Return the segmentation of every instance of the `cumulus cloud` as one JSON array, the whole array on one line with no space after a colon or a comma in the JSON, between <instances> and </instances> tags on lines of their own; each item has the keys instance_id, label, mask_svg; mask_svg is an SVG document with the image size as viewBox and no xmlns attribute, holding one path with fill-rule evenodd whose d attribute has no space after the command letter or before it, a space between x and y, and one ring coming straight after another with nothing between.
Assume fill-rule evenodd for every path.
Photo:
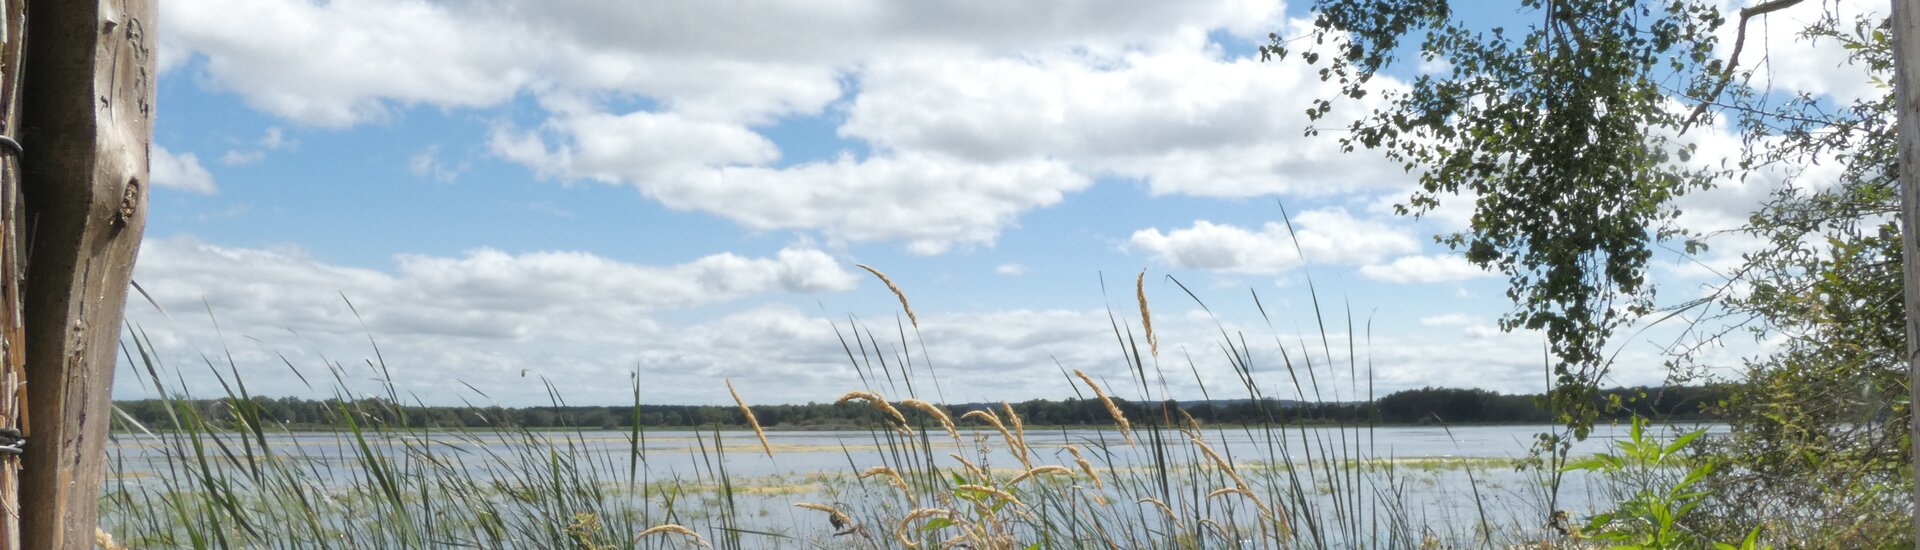
<instances>
[{"instance_id":1,"label":"cumulus cloud","mask_svg":"<svg viewBox=\"0 0 1920 550\"><path fill-rule=\"evenodd\" d=\"M1285 272L1301 264L1301 253L1314 262L1351 265L1371 264L1391 255L1419 251L1418 243L1408 231L1381 221L1355 218L1342 209L1305 211L1296 217L1299 230L1290 236L1286 225L1270 221L1257 230L1199 220L1190 227L1163 232L1156 228L1138 230L1129 238L1131 248L1148 252L1165 264L1176 267L1239 273L1270 275Z\"/></svg>"},{"instance_id":2,"label":"cumulus cloud","mask_svg":"<svg viewBox=\"0 0 1920 550\"><path fill-rule=\"evenodd\" d=\"M1303 67L1228 56L1216 39L1259 41L1270 31L1297 28L1280 4L1231 0L1176 4L1130 1L1126 5L1010 4L987 10L968 3L852 4L833 9L802 3L692 9L518 0L455 5L426 1L210 0L166 11L167 45L169 70L193 70L207 84L233 92L256 108L304 124L334 128L387 120L411 104L487 110L530 95L545 113L540 124L495 123L487 149L546 178L628 184L669 207L713 213L754 229L815 230L834 240L900 240L919 253L990 243L1021 216L1109 176L1144 181L1154 192L1239 197L1278 193L1329 194L1405 184L1398 168L1366 155L1339 155L1337 143L1301 136L1305 115L1273 98L1329 95L1333 91ZM791 117L823 116L832 110L841 138L859 142L873 154L779 166L783 153L762 131ZM432 157L414 157L413 171L443 178ZM235 152L234 162L255 161L263 149Z\"/></svg>"},{"instance_id":3,"label":"cumulus cloud","mask_svg":"<svg viewBox=\"0 0 1920 550\"><path fill-rule=\"evenodd\" d=\"M150 169L152 182L154 186L202 194L213 194L218 190L213 177L201 164L197 156L191 152L176 154L163 147L155 145L151 150Z\"/></svg>"},{"instance_id":4,"label":"cumulus cloud","mask_svg":"<svg viewBox=\"0 0 1920 550\"><path fill-rule=\"evenodd\" d=\"M1749 25L1747 42L1741 55L1742 69L1753 69L1752 85L1827 96L1843 104L1887 92L1869 78L1865 70L1847 59L1853 53L1831 40L1811 41L1801 36L1801 30L1830 13L1837 18L1842 29L1850 29L1855 17L1865 17L1876 21L1885 17L1889 3L1870 0L1837 0L1791 6L1753 20ZM1721 27L1717 55L1724 59L1730 56L1738 28L1738 18L1730 16L1727 24ZM1730 13L1741 8L1759 4L1763 0L1726 0L1723 11Z\"/></svg>"},{"instance_id":5,"label":"cumulus cloud","mask_svg":"<svg viewBox=\"0 0 1920 550\"><path fill-rule=\"evenodd\" d=\"M1414 255L1397 258L1387 263L1361 266L1360 273L1364 276L1372 279L1396 283L1430 283L1453 282L1494 276L1498 274L1481 269L1461 257L1453 255L1432 256L1422 255Z\"/></svg>"},{"instance_id":6,"label":"cumulus cloud","mask_svg":"<svg viewBox=\"0 0 1920 550\"><path fill-rule=\"evenodd\" d=\"M394 273L331 265L292 248L258 249L223 247L184 237L144 242L135 278L165 307L191 310L201 303L250 323L272 323L291 330L346 330L354 325L336 307L341 293L368 307L370 328L397 335L424 334L462 335L480 338L524 338L559 319L608 320L665 309L689 307L771 292L806 293L851 290L857 279L833 258L815 249L786 248L770 258L747 258L724 252L670 267L635 265L580 252L537 252L516 255L488 248L457 257L401 255Z\"/></svg>"},{"instance_id":7,"label":"cumulus cloud","mask_svg":"<svg viewBox=\"0 0 1920 550\"><path fill-rule=\"evenodd\" d=\"M440 157L440 145L434 144L408 158L408 165L409 173L417 177L428 178L441 183L450 183L457 179L464 167L450 165Z\"/></svg>"},{"instance_id":8,"label":"cumulus cloud","mask_svg":"<svg viewBox=\"0 0 1920 550\"><path fill-rule=\"evenodd\" d=\"M819 251L791 247L767 258L716 255L666 267L630 264L581 253L509 253L483 250L452 257L406 256L391 271L342 267L292 248L235 248L179 237L146 242L136 277L168 316L140 303L130 308L129 319L184 376L190 391L219 392L217 385L198 367L200 354L223 356L230 351L255 394L321 396L328 388L307 389L296 377L275 375L294 368L318 384L333 385L331 371L362 392L389 376L403 390L442 404L466 398L521 406L546 402L544 393L524 391L541 376L560 382L570 403L597 404L626 402L637 372L644 401L717 404L728 399L718 379L732 376L758 402L816 402L862 386L861 376L848 361L840 338L866 338L858 346L892 358L908 357L917 395L954 402L1070 396L1070 383L1058 377L1061 366L1111 380L1114 394L1139 398L1124 363L1117 361L1109 312L1102 309L993 309L963 312L922 311L919 334L904 342L889 330L851 330L846 316L803 312L800 307L757 298L850 289L858 279ZM1537 376L1538 335L1490 333L1466 342L1451 336L1373 334L1360 351L1372 359L1381 393L1426 385L1471 385L1511 391L1527 390ZM1154 321L1163 350L1214 349L1220 328L1204 313L1171 311ZM1199 387L1238 387L1235 366L1201 359L1196 376L1169 377L1165 390L1177 399L1199 398ZM1292 380L1281 365L1256 362L1251 373L1272 394L1292 394ZM890 376L867 374L872 385L893 397L908 395L897 363ZM119 396L151 395L136 374L117 379ZM1325 353L1344 365L1347 334L1332 333ZM674 312L701 304L738 304L712 315L686 316ZM1319 336L1284 334L1258 341L1318 346ZM1227 318L1228 332L1263 331L1264 322ZM1363 387L1329 387L1329 398L1356 398ZM1475 375L1470 384L1452 378L1469 367ZM883 304L892 302L883 289L868 284ZM487 394L470 396L462 381ZM205 312L219 321L217 333Z\"/></svg>"},{"instance_id":9,"label":"cumulus cloud","mask_svg":"<svg viewBox=\"0 0 1920 550\"><path fill-rule=\"evenodd\" d=\"M549 175L630 182L648 196L672 208L711 212L753 229L819 229L836 238L857 241L904 239L912 251L929 254L943 252L955 245L989 244L1024 211L1057 203L1069 193L1091 186L1092 180L1059 162L1035 159L984 164L960 162L942 155L910 153L863 159L848 157L781 168L758 166L777 157L778 151L756 133L727 131L724 126L687 127L682 143L701 140L714 146L693 154L734 165L709 166L689 161L670 146L656 152L612 146L630 139L654 140L659 136L592 135L569 146L549 148L537 134L496 133L492 146L500 155L528 164Z\"/></svg>"},{"instance_id":10,"label":"cumulus cloud","mask_svg":"<svg viewBox=\"0 0 1920 550\"><path fill-rule=\"evenodd\" d=\"M1243 37L1260 37L1277 25L1282 5L1238 0L1180 5L1135 0L1115 5L1010 4L987 10L973 3L849 4L829 9L807 2L775 2L750 6L691 6L619 5L582 1L536 2L527 0L452 4L423 1L214 0L181 5L164 13L167 47L202 59L210 82L238 93L259 108L311 124L339 126L386 118L392 105L422 103L458 107L492 106L522 92L546 93L556 90L636 94L657 98L672 109L709 118L764 121L768 117L816 110L839 95L839 74L871 58L893 52L985 53L1081 47L1114 50L1158 40L1171 33L1200 34L1219 28ZM167 67L182 67L186 62L170 57Z\"/></svg>"},{"instance_id":11,"label":"cumulus cloud","mask_svg":"<svg viewBox=\"0 0 1920 550\"><path fill-rule=\"evenodd\" d=\"M1228 59L1199 40L1184 47L1105 59L1087 55L1049 55L1014 58L909 58L881 60L862 70L861 89L840 132L889 150L937 150L983 163L1042 153L1070 161L1082 171L1144 180L1154 193L1238 197L1280 193L1319 194L1379 190L1408 182L1401 169L1372 154L1342 154L1336 140L1303 138L1299 131L1311 124L1301 109L1274 98L1330 96L1336 90L1293 65L1265 63L1249 58Z\"/></svg>"}]
</instances>

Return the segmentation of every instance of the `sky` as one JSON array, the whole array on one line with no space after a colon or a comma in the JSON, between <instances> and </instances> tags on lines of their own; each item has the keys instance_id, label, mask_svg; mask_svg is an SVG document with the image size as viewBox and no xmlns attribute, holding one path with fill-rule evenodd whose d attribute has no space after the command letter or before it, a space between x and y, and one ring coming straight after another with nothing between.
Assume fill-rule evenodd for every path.
<instances>
[{"instance_id":1,"label":"sky","mask_svg":"<svg viewBox=\"0 0 1920 550\"><path fill-rule=\"evenodd\" d=\"M889 357L907 355L940 378L939 393L952 402L1072 397L1062 369L1125 382L1127 365L1113 329L1141 331L1134 285L1142 271L1167 395L1188 400L1235 383L1220 334L1247 338L1256 376L1271 394L1292 394L1280 349L1370 374L1376 394L1430 385L1537 393L1544 385L1541 335L1498 331L1495 321L1511 308L1504 278L1475 268L1432 238L1466 227L1472 199L1459 197L1419 220L1393 214L1417 179L1375 153L1343 153L1333 134L1306 136L1308 101L1333 95L1307 65L1257 59L1268 33L1297 37L1311 20L1304 4L1231 0L1180 2L604 2L553 0L177 0L163 5L151 212L137 267L127 317L169 369L169 390L218 395L214 371L239 374L254 395L332 397L338 379L353 393L375 393L384 377L425 403L546 404L545 380L572 404L628 403L635 384L650 403L727 403L726 378L752 403L824 402L863 386L836 332L871 331ZM1818 15L1818 2L1769 15L1765 47L1760 80L1841 100L1877 91L1837 48L1799 43L1785 30ZM1697 259L1662 250L1652 272L1665 300L1698 296L1752 241L1730 234ZM1681 200L1688 225L1706 229L1734 227L1784 178L1760 173ZM1613 384L1660 384L1662 331L1619 340ZM1722 123L1685 136L1709 163L1738 152L1739 140ZM115 398L153 396L144 371L122 363ZM1404 62L1376 84L1385 93L1446 64ZM857 264L883 270L911 301L917 332L887 287ZM1379 106L1376 94L1336 109L1336 120ZM1490 22L1522 15L1476 4ZM1363 396L1364 381L1337 389L1343 399ZM1719 351L1729 369L1751 349Z\"/></svg>"}]
</instances>

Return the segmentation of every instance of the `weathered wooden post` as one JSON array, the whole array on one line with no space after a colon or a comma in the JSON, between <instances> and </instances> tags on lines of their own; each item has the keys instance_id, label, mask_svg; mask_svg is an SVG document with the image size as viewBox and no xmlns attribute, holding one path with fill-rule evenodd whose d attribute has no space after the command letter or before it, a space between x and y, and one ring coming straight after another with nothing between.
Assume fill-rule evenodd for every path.
<instances>
[{"instance_id":1,"label":"weathered wooden post","mask_svg":"<svg viewBox=\"0 0 1920 550\"><path fill-rule=\"evenodd\" d=\"M155 6L151 0L29 0L26 11L26 38L17 140L24 151L20 156L22 215L17 221L26 279L21 283L27 434L19 498L22 549L82 549L91 548L106 461L105 441L110 420L110 391L126 294L144 224L153 115L155 70L154 45Z\"/></svg>"},{"instance_id":2,"label":"weathered wooden post","mask_svg":"<svg viewBox=\"0 0 1920 550\"><path fill-rule=\"evenodd\" d=\"M20 239L21 209L19 149L0 150L0 550L20 549L19 473L24 401L23 388L25 358L23 346L23 313L19 286L24 276L20 255L24 248ZM0 64L0 136L13 136L18 130L19 97L24 49L25 0L0 0Z\"/></svg>"},{"instance_id":3,"label":"weathered wooden post","mask_svg":"<svg viewBox=\"0 0 1920 550\"><path fill-rule=\"evenodd\" d=\"M1915 0L1893 0L1890 24L1893 28L1895 77L1894 82L1897 117L1897 170L1901 192L1901 212L1904 304L1905 308L1910 400L1909 405L1912 460L1920 467L1920 367L1920 331L1920 226L1920 172L1920 116L1920 81L1920 11L1910 4ZM1915 545L1920 548L1920 482L1916 482L1913 496Z\"/></svg>"}]
</instances>

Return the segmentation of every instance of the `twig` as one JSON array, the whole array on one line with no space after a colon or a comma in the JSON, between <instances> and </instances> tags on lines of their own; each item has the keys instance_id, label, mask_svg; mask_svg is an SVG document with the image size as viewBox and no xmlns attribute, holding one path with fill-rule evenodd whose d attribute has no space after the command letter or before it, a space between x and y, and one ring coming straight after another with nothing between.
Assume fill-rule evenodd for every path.
<instances>
[{"instance_id":1,"label":"twig","mask_svg":"<svg viewBox=\"0 0 1920 550\"><path fill-rule=\"evenodd\" d=\"M1770 0L1770 1L1741 9L1739 27L1733 49L1725 68L1725 73L1710 93L1704 97L1705 101L1697 105L1679 130L1683 135L1704 113L1713 100L1719 97L1730 83L1739 65L1739 58L1744 46L1747 34L1747 25L1750 19L1784 9L1800 3L1804 0Z\"/></svg>"}]
</instances>

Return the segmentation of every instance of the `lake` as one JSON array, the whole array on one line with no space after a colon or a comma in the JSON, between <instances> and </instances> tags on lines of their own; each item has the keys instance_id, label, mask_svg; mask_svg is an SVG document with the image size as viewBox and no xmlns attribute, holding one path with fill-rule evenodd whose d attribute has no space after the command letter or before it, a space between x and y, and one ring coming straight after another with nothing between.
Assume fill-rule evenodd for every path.
<instances>
[{"instance_id":1,"label":"lake","mask_svg":"<svg viewBox=\"0 0 1920 550\"><path fill-rule=\"evenodd\" d=\"M533 432L391 432L359 440L344 432L206 436L199 449L177 434L117 434L109 448L113 472L103 525L142 523L138 506L113 506L114 497L129 503L181 492L220 494L218 481L270 516L287 494L355 495L389 477L394 485L415 484L421 493L532 503L549 475L583 485L581 509L626 511L636 526L671 520L708 534L731 533L746 547L803 547L835 540L821 514L793 504L814 501L890 519L913 504L880 476L857 477L872 466L888 466L916 487L939 486L951 472L976 468L1003 482L1029 469L996 429L962 428L958 442L936 425L909 438L890 431L766 432L767 454L753 431L645 431L638 448L625 431ZM1358 533L1367 522L1401 521L1404 531L1445 539L1471 538L1482 521L1503 530L1544 531L1549 501L1539 469L1517 470L1514 461L1528 457L1537 435L1553 426L1499 425L1450 427L1206 427L1200 439L1254 488L1307 520L1317 516ZM1059 476L1058 491L1022 486L1033 506L1066 506L1059 494L1083 494L1109 506L1140 506L1148 498L1231 523L1254 512L1206 495L1230 484L1233 473L1209 470L1207 454L1177 430L1138 430L1130 447L1114 429L1031 429L1022 440L1031 466L1059 465L1076 473ZM1552 505L1578 516L1607 505L1606 491L1587 475L1570 475ZM1571 449L1576 457L1602 451L1629 433L1625 426L1601 426ZM1082 474L1068 446L1081 451L1101 480ZM334 529L352 530L354 518L328 518ZM1667 440L1683 427L1652 428ZM1361 532L1353 544L1379 540Z\"/></svg>"}]
</instances>

